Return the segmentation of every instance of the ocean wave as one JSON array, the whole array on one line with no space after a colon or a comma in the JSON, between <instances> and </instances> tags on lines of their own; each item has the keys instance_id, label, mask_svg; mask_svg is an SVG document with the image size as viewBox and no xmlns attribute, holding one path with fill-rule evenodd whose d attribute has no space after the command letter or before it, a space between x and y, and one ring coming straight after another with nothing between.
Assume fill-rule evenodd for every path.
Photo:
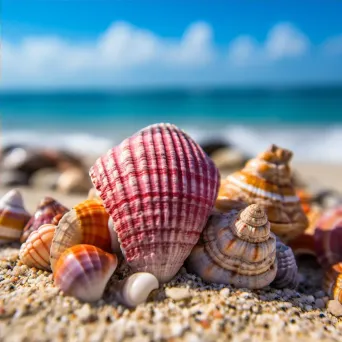
<instances>
[{"instance_id":1,"label":"ocean wave","mask_svg":"<svg viewBox=\"0 0 342 342\"><path fill-rule=\"evenodd\" d=\"M206 143L212 140L216 141L221 140L231 144L244 153L248 155L252 156L264 150L272 143L291 150L294 152L294 161L342 163L342 126L308 127L282 127L284 128L247 126L235 125L229 125L208 129L208 127L181 127L188 133L198 142L202 144ZM104 153L112 147L120 143L125 136L123 132L118 129L114 139L108 136L97 133L53 133L37 131L23 130L3 131L1 140L3 147L13 144L19 144L36 147L42 147L62 149L81 155L100 155Z\"/></svg>"}]
</instances>

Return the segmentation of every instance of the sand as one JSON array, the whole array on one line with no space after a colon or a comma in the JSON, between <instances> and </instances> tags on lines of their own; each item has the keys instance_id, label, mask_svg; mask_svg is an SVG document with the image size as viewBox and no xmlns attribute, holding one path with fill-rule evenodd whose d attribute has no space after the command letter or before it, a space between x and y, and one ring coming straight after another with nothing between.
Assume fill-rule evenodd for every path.
<instances>
[{"instance_id":1,"label":"sand","mask_svg":"<svg viewBox=\"0 0 342 342\"><path fill-rule=\"evenodd\" d=\"M269 287L256 291L215 284L205 284L200 278L187 273L184 267L172 281L153 293L147 303L139 305L136 309L128 309L116 302L111 290L115 281L123 276L124 268L116 272L107 287L103 299L93 304L82 303L74 298L65 296L54 286L51 273L29 268L18 260L19 244L13 244L0 247L0 341L135 341L139 342L150 341L285 341L342 341L342 318L332 314L326 309L329 299L321 288L322 271L314 259L306 258L299 260L300 284L297 290L279 290ZM334 189L342 191L342 166L297 164L296 168L300 175L316 189ZM40 189L21 188L26 207L32 213L41 198L45 195L52 196L70 208L75 204L86 198L86 195L64 195ZM0 189L1 196L9 189Z\"/></svg>"}]
</instances>

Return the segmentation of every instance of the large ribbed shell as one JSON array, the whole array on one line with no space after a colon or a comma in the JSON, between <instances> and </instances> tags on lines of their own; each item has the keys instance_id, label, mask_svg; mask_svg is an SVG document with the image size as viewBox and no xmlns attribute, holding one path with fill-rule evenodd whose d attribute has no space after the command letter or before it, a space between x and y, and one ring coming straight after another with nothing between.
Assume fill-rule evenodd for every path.
<instances>
[{"instance_id":1,"label":"large ribbed shell","mask_svg":"<svg viewBox=\"0 0 342 342\"><path fill-rule=\"evenodd\" d=\"M270 226L264 211L259 205L251 205L242 211L232 210L226 214L214 213L209 220L207 225L203 231L201 240L194 248L187 261L186 266L189 271L199 275L204 281L224 284L231 284L237 287L244 287L254 289L265 287L271 283L274 279L277 271L276 252L276 238L274 234L270 232Z\"/></svg>"},{"instance_id":2,"label":"large ribbed shell","mask_svg":"<svg viewBox=\"0 0 342 342\"><path fill-rule=\"evenodd\" d=\"M20 241L25 242L31 233L36 230L41 226L45 224L52 224L53 219L56 215L60 214L64 215L69 209L64 206L57 201L50 197L45 197L39 204L35 213L25 227L22 235Z\"/></svg>"},{"instance_id":3,"label":"large ribbed shell","mask_svg":"<svg viewBox=\"0 0 342 342\"><path fill-rule=\"evenodd\" d=\"M17 190L13 189L3 196L0 201L0 244L3 244L15 241L19 241L21 235L24 227L29 220L31 216L25 209L23 203L23 199L20 192Z\"/></svg>"},{"instance_id":4,"label":"large ribbed shell","mask_svg":"<svg viewBox=\"0 0 342 342\"><path fill-rule=\"evenodd\" d=\"M276 288L288 288L293 289L297 288L298 284L298 269L295 257L290 247L289 247L284 244L278 239L276 245L277 269L277 273L275 278L271 285Z\"/></svg>"},{"instance_id":5,"label":"large ribbed shell","mask_svg":"<svg viewBox=\"0 0 342 342\"><path fill-rule=\"evenodd\" d=\"M299 199L296 194L292 181L289 163L292 157L292 152L272 145L267 151L250 160L243 169L230 175L222 182L218 198L216 204L217 208L227 208L227 201L236 200L244 201L250 204L256 203L260 204L266 208L268 218L271 224L271 230L283 240L286 241L293 239L304 231L308 225L308 221L304 213Z\"/></svg>"},{"instance_id":6,"label":"large ribbed shell","mask_svg":"<svg viewBox=\"0 0 342 342\"><path fill-rule=\"evenodd\" d=\"M219 173L213 162L191 138L175 126L168 124L155 124L140 131L133 136L123 141L119 146L109 150L107 154L98 159L90 171L92 181L114 223L126 259L134 271L148 272L154 274L160 282L169 281L178 271L198 240L213 207L217 195L219 182Z\"/></svg>"},{"instance_id":7,"label":"large ribbed shell","mask_svg":"<svg viewBox=\"0 0 342 342\"><path fill-rule=\"evenodd\" d=\"M318 260L323 267L326 268L337 263L342 262L342 206L326 211L318 221L317 226L314 233L315 247Z\"/></svg>"},{"instance_id":8,"label":"large ribbed shell","mask_svg":"<svg viewBox=\"0 0 342 342\"><path fill-rule=\"evenodd\" d=\"M96 200L87 200L77 205L61 218L56 229L51 246L50 255L51 267L54 272L56 262L62 253L68 248L78 244L87 244L96 246L108 252L111 251L112 238L108 226L109 216L101 203Z\"/></svg>"},{"instance_id":9,"label":"large ribbed shell","mask_svg":"<svg viewBox=\"0 0 342 342\"><path fill-rule=\"evenodd\" d=\"M324 290L328 293L331 298L337 300L342 304L342 262L334 265L329 268L328 269L325 274L323 284Z\"/></svg>"},{"instance_id":10,"label":"large ribbed shell","mask_svg":"<svg viewBox=\"0 0 342 342\"><path fill-rule=\"evenodd\" d=\"M57 263L55 273L54 272L55 285L63 291L67 295L73 296L83 301L92 302L100 299L109 280L116 268L118 261L115 254L110 254L94 246L82 244L80 245L76 245L68 249L62 254Z\"/></svg>"},{"instance_id":11,"label":"large ribbed shell","mask_svg":"<svg viewBox=\"0 0 342 342\"><path fill-rule=\"evenodd\" d=\"M26 242L22 244L19 253L19 257L22 263L30 267L35 267L39 269L46 270L51 270L50 263L50 249L52 241L56 226L51 224L47 224L40 227L35 231L30 234Z\"/></svg>"}]
</instances>

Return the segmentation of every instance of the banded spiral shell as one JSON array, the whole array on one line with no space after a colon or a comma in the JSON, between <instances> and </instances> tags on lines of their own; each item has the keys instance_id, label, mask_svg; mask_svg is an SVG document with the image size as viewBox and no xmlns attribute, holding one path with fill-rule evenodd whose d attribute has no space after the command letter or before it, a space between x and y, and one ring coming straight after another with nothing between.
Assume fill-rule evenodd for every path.
<instances>
[{"instance_id":1,"label":"banded spiral shell","mask_svg":"<svg viewBox=\"0 0 342 342\"><path fill-rule=\"evenodd\" d=\"M337 300L342 304L342 262L334 265L333 265L326 270L323 282L323 286L324 290L328 293L331 298Z\"/></svg>"},{"instance_id":2,"label":"banded spiral shell","mask_svg":"<svg viewBox=\"0 0 342 342\"><path fill-rule=\"evenodd\" d=\"M57 201L50 197L46 197L41 200L38 206L35 213L27 224L24 228L24 231L21 237L21 242L25 242L31 233L36 230L41 226L45 224L52 224L53 219L56 215L60 214L64 215L69 209L64 206Z\"/></svg>"},{"instance_id":3,"label":"banded spiral shell","mask_svg":"<svg viewBox=\"0 0 342 342\"><path fill-rule=\"evenodd\" d=\"M268 150L260 154L255 158L248 161L243 169L230 175L222 182L216 204L218 209L227 207L227 201L236 200L240 200L251 204L256 203L260 204L266 208L272 232L279 236L282 240L287 241L293 239L304 231L308 225L308 221L304 213L299 199L296 194L292 181L289 163L292 157L292 152L272 144Z\"/></svg>"},{"instance_id":4,"label":"banded spiral shell","mask_svg":"<svg viewBox=\"0 0 342 342\"><path fill-rule=\"evenodd\" d=\"M106 286L110 278L116 269L118 261L116 255L107 253L95 246L80 244L65 250L58 260L55 271L54 276L55 285L63 291L67 295L73 296L82 301L91 302L99 300L103 295Z\"/></svg>"},{"instance_id":5,"label":"banded spiral shell","mask_svg":"<svg viewBox=\"0 0 342 342\"><path fill-rule=\"evenodd\" d=\"M276 276L274 280L271 284L273 287L282 289L283 288L288 288L293 289L297 288L298 284L298 269L295 257L290 247L289 247L284 244L278 239L276 243L277 270Z\"/></svg>"},{"instance_id":6,"label":"banded spiral shell","mask_svg":"<svg viewBox=\"0 0 342 342\"><path fill-rule=\"evenodd\" d=\"M19 241L21 235L24 227L30 218L30 214L25 210L21 193L18 190L14 189L7 193L1 198L0 203L0 245L3 244L16 241Z\"/></svg>"},{"instance_id":7,"label":"banded spiral shell","mask_svg":"<svg viewBox=\"0 0 342 342\"><path fill-rule=\"evenodd\" d=\"M156 124L147 127L125 140L118 146L108 151L105 155L98 159L90 170L91 179L112 219L121 244L121 248L128 263L134 271L146 272L154 274L160 282L166 282L174 277L197 242L212 209L216 198L219 184L219 172L212 161L197 144L186 134L174 125L168 124Z\"/></svg>"},{"instance_id":8,"label":"banded spiral shell","mask_svg":"<svg viewBox=\"0 0 342 342\"><path fill-rule=\"evenodd\" d=\"M231 284L237 287L242 287L254 289L258 289L267 286L274 280L277 271L276 250L276 238L274 234L270 232L270 225L263 209L258 205L254 204L249 206L240 212L234 209L225 214L214 213L209 220L202 234L201 240L193 249L187 261L186 266L187 270L200 276L204 281L225 284Z\"/></svg>"},{"instance_id":9,"label":"banded spiral shell","mask_svg":"<svg viewBox=\"0 0 342 342\"><path fill-rule=\"evenodd\" d=\"M56 262L60 256L67 248L80 244L86 244L93 245L107 252L112 252L112 239L115 235L111 233L108 226L109 216L102 204L95 200L86 200L77 205L60 219L53 238L50 253L51 268L54 272Z\"/></svg>"},{"instance_id":10,"label":"banded spiral shell","mask_svg":"<svg viewBox=\"0 0 342 342\"><path fill-rule=\"evenodd\" d=\"M30 267L35 267L39 269L46 270L51 270L50 263L50 249L52 241L56 226L51 224L45 224L38 228L38 230L32 232L29 236L25 243L22 244L19 253L19 257L22 263Z\"/></svg>"},{"instance_id":11,"label":"banded spiral shell","mask_svg":"<svg viewBox=\"0 0 342 342\"><path fill-rule=\"evenodd\" d=\"M342 205L324 212L318 221L314 234L315 246L317 258L322 267L326 268L337 263L342 262Z\"/></svg>"}]
</instances>

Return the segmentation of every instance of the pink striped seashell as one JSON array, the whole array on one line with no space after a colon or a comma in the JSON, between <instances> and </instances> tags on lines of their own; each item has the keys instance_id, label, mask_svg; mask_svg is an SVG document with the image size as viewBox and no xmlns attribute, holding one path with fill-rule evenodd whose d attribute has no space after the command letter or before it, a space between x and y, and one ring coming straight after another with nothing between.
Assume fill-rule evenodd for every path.
<instances>
[{"instance_id":1,"label":"pink striped seashell","mask_svg":"<svg viewBox=\"0 0 342 342\"><path fill-rule=\"evenodd\" d=\"M53 220L56 215L61 214L63 215L70 210L64 206L54 199L49 197L45 197L39 204L35 213L25 227L20 241L25 242L31 233L37 229L44 224L51 224Z\"/></svg>"},{"instance_id":2,"label":"pink striped seashell","mask_svg":"<svg viewBox=\"0 0 342 342\"><path fill-rule=\"evenodd\" d=\"M63 291L66 295L70 295L75 297L82 301L91 302L99 300L102 296L106 286L110 278L114 272L118 264L118 260L115 254L110 254L94 246L84 244L80 244L67 249L64 252L57 261L55 273L54 272L55 285Z\"/></svg>"},{"instance_id":3,"label":"pink striped seashell","mask_svg":"<svg viewBox=\"0 0 342 342\"><path fill-rule=\"evenodd\" d=\"M29 236L26 242L22 244L21 249L20 247L19 257L23 264L31 267L35 267L39 269L46 270L51 270L50 263L50 249L56 226L51 224L46 224L41 226L38 230L32 232Z\"/></svg>"},{"instance_id":4,"label":"pink striped seashell","mask_svg":"<svg viewBox=\"0 0 342 342\"><path fill-rule=\"evenodd\" d=\"M212 209L217 195L219 183L219 173L213 162L204 152L198 144L176 126L169 124L157 124L147 127L125 140L118 146L108 151L106 155L99 158L90 170L91 179L100 196L107 211L111 215L125 258L134 271L153 273L161 283L166 282L173 278L183 264L193 247L197 242Z\"/></svg>"}]
</instances>

